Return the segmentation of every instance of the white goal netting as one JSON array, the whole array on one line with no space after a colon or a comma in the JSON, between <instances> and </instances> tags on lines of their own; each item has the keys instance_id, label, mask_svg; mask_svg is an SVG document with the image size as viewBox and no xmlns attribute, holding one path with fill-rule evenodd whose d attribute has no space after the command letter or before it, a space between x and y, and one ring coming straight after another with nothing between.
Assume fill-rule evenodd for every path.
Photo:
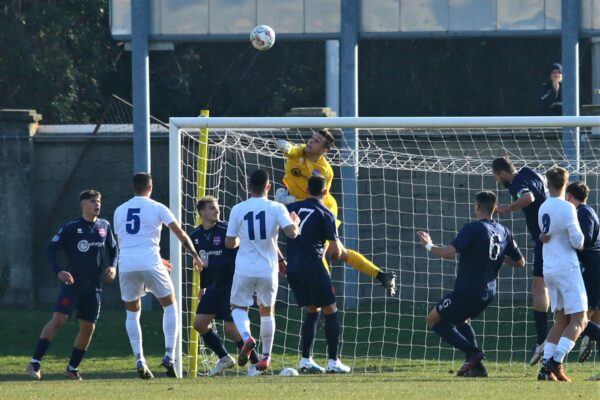
<instances>
[{"instance_id":1,"label":"white goal netting","mask_svg":"<svg viewBox=\"0 0 600 400\"><path fill-rule=\"evenodd\" d=\"M473 198L478 191L489 189L497 193L501 205L511 201L507 190L497 186L491 172L491 162L495 157L508 156L518 168L526 165L541 172L556 164L566 166L592 188L589 204L598 210L597 184L600 173L598 142L600 137L585 129L580 130L579 148L567 149L566 154L578 154L578 160L568 159L563 148L563 129L559 128L397 129L359 129L357 160L358 222L357 237L344 237L345 214L349 214L344 202L341 168L348 165L337 146L326 155L335 172L332 190L340 208L342 242L349 243L383 270L394 271L398 274L399 292L394 298L387 297L377 281L361 274L356 282L346 266L336 263L332 269L342 327L340 349L341 358L356 371L395 371L452 361L462 363L463 355L453 350L425 327L425 316L444 293L452 289L456 271L456 262L432 257L418 244L415 231L428 230L436 244L448 244L464 224L473 218ZM227 220L232 206L247 198L246 179L257 168L269 170L274 187L269 196L282 185L285 158L274 148L275 139L285 139L294 144L305 143L314 131L309 129L211 129L208 136L208 166L206 172L206 193L219 199L223 219ZM527 269L515 269L505 266L500 271L497 299L473 323L479 344L484 350L490 363L497 361L510 362L514 368L524 368L535 339L530 297L532 245L521 211L497 218L513 231L515 238L528 260ZM289 366L295 367L300 356L300 327L304 317L285 281L281 279L276 309L277 327L274 350L274 368ZM194 206L196 201L199 140L198 129L181 130L181 218L186 231L190 232L195 224ZM190 299L195 296L191 289L191 261L184 256L182 278L183 337L184 369L186 364L188 330L195 310L190 310ZM321 329L317 334L314 357L322 362L326 358L324 333ZM342 131L333 129L337 145L341 146ZM227 347L234 354L238 350L228 341ZM252 322L258 323L256 310ZM279 238L283 249L286 240ZM258 324L252 330L258 333Z\"/></svg>"}]
</instances>

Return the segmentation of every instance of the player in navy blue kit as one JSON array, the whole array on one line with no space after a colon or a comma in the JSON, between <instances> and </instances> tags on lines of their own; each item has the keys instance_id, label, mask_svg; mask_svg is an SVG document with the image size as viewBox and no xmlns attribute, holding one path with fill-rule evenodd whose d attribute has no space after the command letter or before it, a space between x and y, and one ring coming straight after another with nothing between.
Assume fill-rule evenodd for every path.
<instances>
[{"instance_id":1,"label":"player in navy blue kit","mask_svg":"<svg viewBox=\"0 0 600 400\"><path fill-rule=\"evenodd\" d=\"M427 327L432 330L453 346L466 354L466 361L456 375L467 377L487 377L487 372L481 362L485 355L482 349L478 347L474 331L468 320L478 316L492 301L496 293L496 281L499 269L503 263L515 267L524 267L525 262L518 247L514 241L510 231L492 218L496 205L496 196L491 191L482 191L475 196L475 213L477 220L466 224L448 247L434 246L428 233L421 231L417 232L418 237L427 250L440 257L449 259L455 258L456 253L460 253L457 275L453 291L442 298L427 316Z\"/></svg>"},{"instance_id":2,"label":"player in navy blue kit","mask_svg":"<svg viewBox=\"0 0 600 400\"><path fill-rule=\"evenodd\" d=\"M75 340L70 360L65 372L66 377L76 380L81 380L78 367L90 343L100 311L102 286L101 279L103 267L107 265L103 279L108 283L112 282L116 275L117 247L110 224L106 220L98 218L101 205L101 194L94 190L87 190L80 193L80 206L82 210L82 216L64 225L52 239L48 249L48 260L61 283L58 297L51 320L43 327L30 363L28 364L27 371L33 379L41 380L41 362L51 342L70 316L73 310L77 310L76 316L79 320L79 332ZM56 254L63 249L68 261L66 268L61 267Z\"/></svg>"},{"instance_id":3,"label":"player in navy blue kit","mask_svg":"<svg viewBox=\"0 0 600 400\"><path fill-rule=\"evenodd\" d=\"M308 190L310 197L305 200L288 205L288 210L297 214L301 221L299 225L299 235L293 239L288 239L287 252L287 275L288 283L295 296L298 305L305 308L306 318L303 323L301 332L302 340L302 358L299 364L300 371L304 373L322 373L326 371L332 373L349 373L351 368L341 363L338 357L338 348L340 329L337 313L335 291L329 274L324 263L323 254L327 241L328 245L327 253L334 259L338 259L343 251L343 246L339 240L336 225L336 219L332 212L323 204L323 199L327 192L326 179L319 175L312 175L308 181ZM325 317L325 334L327 341L328 362L325 370L312 360L311 353L317 328L319 313L321 309Z\"/></svg>"},{"instance_id":4,"label":"player in navy blue kit","mask_svg":"<svg viewBox=\"0 0 600 400\"><path fill-rule=\"evenodd\" d=\"M220 375L224 370L235 366L235 359L227 352L220 339L212 328L212 321L215 319L224 321L225 333L234 340L240 350L243 346L243 341L233 322L229 301L235 266L235 258L238 250L225 248L225 238L228 224L219 220L220 214L218 200L211 196L206 196L198 200L196 209L203 222L189 235L201 259L205 262L205 267L201 272L199 301L194 322L194 327L202 337L206 346L210 348L219 358L215 367L209 371L208 376ZM251 365L248 371L248 376L255 376L260 374L255 365L259 360L256 351L252 350L250 357Z\"/></svg>"},{"instance_id":5,"label":"player in navy blue kit","mask_svg":"<svg viewBox=\"0 0 600 400\"><path fill-rule=\"evenodd\" d=\"M584 236L584 248L578 254L582 269L582 275L588 299L588 315L589 321L587 326L581 335L582 341L579 357L579 363L585 362L590 356L595 346L594 345L599 339L600 329L599 325L600 321L600 223L596 212L586 203L589 193L589 188L584 182L578 181L572 183L567 186L565 199L571 203L576 207L579 225Z\"/></svg>"},{"instance_id":6,"label":"player in navy blue kit","mask_svg":"<svg viewBox=\"0 0 600 400\"><path fill-rule=\"evenodd\" d=\"M541 359L548 330L548 316L549 300L543 277L543 267L542 244L539 238L541 232L538 223L538 211L541 205L548 197L548 190L546 179L530 168L524 167L517 172L515 167L509 159L501 157L492 161L492 171L497 183L508 189L513 200L509 206L497 206L497 214L509 213L519 210L523 210L528 230L534 243L533 274L532 292L533 302L533 313L536 331L536 345L529 365L534 365ZM538 378L543 380L545 368L541 367Z\"/></svg>"}]
</instances>

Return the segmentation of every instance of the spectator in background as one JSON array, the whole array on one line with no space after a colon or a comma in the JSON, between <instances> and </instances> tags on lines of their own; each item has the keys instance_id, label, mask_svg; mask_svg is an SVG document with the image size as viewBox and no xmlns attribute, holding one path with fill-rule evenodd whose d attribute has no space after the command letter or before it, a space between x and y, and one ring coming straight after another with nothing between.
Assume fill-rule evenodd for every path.
<instances>
[{"instance_id":1,"label":"spectator in background","mask_svg":"<svg viewBox=\"0 0 600 400\"><path fill-rule=\"evenodd\" d=\"M539 99L541 115L549 115L562 116L562 66L558 63L553 63L550 69L550 79L542 84L542 88L540 92Z\"/></svg>"}]
</instances>

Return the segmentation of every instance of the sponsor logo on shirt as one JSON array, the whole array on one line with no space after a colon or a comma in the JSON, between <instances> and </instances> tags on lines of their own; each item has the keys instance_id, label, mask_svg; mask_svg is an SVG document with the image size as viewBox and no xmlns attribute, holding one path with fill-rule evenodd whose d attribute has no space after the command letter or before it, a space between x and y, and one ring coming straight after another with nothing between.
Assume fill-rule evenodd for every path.
<instances>
[{"instance_id":1,"label":"sponsor logo on shirt","mask_svg":"<svg viewBox=\"0 0 600 400\"><path fill-rule=\"evenodd\" d=\"M221 256L223 252L222 250L214 250L206 252L205 250L200 250L199 255L199 257L203 260L209 259L207 258L210 256Z\"/></svg>"},{"instance_id":2,"label":"sponsor logo on shirt","mask_svg":"<svg viewBox=\"0 0 600 400\"><path fill-rule=\"evenodd\" d=\"M77 228L77 232L78 234L82 234L83 233L81 228Z\"/></svg>"},{"instance_id":3,"label":"sponsor logo on shirt","mask_svg":"<svg viewBox=\"0 0 600 400\"><path fill-rule=\"evenodd\" d=\"M215 236L213 239L213 245L218 246L221 244L221 237L219 236Z\"/></svg>"},{"instance_id":4,"label":"sponsor logo on shirt","mask_svg":"<svg viewBox=\"0 0 600 400\"><path fill-rule=\"evenodd\" d=\"M86 240L82 240L78 242L77 247L79 251L84 253L88 251L91 247L103 247L105 243L101 242L89 242Z\"/></svg>"},{"instance_id":5,"label":"sponsor logo on shirt","mask_svg":"<svg viewBox=\"0 0 600 400\"><path fill-rule=\"evenodd\" d=\"M321 175L321 174L320 170L316 169L312 171L312 175Z\"/></svg>"}]
</instances>

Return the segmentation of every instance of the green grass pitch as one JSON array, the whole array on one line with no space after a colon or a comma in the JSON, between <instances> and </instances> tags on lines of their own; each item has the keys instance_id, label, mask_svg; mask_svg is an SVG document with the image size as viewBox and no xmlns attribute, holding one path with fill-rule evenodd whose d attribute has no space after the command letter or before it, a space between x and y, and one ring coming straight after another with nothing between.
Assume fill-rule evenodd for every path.
<instances>
[{"instance_id":1,"label":"green grass pitch","mask_svg":"<svg viewBox=\"0 0 600 400\"><path fill-rule=\"evenodd\" d=\"M439 398L586 399L600 398L600 383L586 382L585 378L600 368L597 362L579 365L570 357L567 369L574 382L568 384L535 381L536 369L518 361L504 361L501 356L487 362L490 377L486 379L468 379L454 377L455 372L460 366L460 361L437 361L438 358L410 360L405 358L387 359L379 362L377 368L383 371L396 370L382 373L358 372L343 376L326 375L320 376L281 377L271 374L250 379L243 376L244 370L233 370L224 377L168 380L158 366L162 355L163 343L160 311L142 314L144 346L149 364L158 378L152 381L141 381L137 377L124 326L124 312L103 312L91 346L80 368L84 382L69 381L63 375L77 328L76 322L72 321L59 333L43 362L43 381L33 382L25 373L25 368L40 330L52 311L31 311L0 308L0 325L3 329L0 344L0 394L3 399L147 399L209 398L324 399L435 399ZM273 369L275 373L283 366L296 365L296 355L278 356L274 360ZM356 370L370 370L366 361L364 366L357 361ZM322 357L316 359L323 362Z\"/></svg>"}]
</instances>

